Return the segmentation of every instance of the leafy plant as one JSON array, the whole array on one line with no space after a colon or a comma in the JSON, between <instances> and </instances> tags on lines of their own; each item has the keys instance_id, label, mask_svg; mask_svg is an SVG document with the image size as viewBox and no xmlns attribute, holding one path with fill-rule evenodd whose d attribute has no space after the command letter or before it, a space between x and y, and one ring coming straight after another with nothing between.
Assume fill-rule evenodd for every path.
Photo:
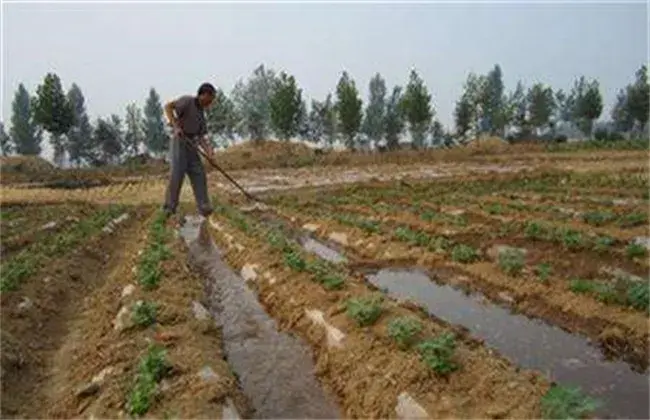
<instances>
[{"instance_id":1,"label":"leafy plant","mask_svg":"<svg viewBox=\"0 0 650 420\"><path fill-rule=\"evenodd\" d=\"M284 260L286 265L292 269L299 272L306 270L307 266L306 262L297 251L293 250L288 250L284 252Z\"/></svg>"},{"instance_id":2,"label":"leafy plant","mask_svg":"<svg viewBox=\"0 0 650 420\"><path fill-rule=\"evenodd\" d=\"M156 345L151 345L148 350L146 355L141 358L137 370L135 383L129 395L127 405L128 410L131 415L144 415L149 409L153 400L156 388L156 384L169 372L171 366L166 360L166 353L164 348Z\"/></svg>"},{"instance_id":3,"label":"leafy plant","mask_svg":"<svg viewBox=\"0 0 650 420\"><path fill-rule=\"evenodd\" d=\"M388 326L388 333L391 338L397 342L398 346L403 349L410 347L414 343L422 329L422 324L417 318L406 316L408 317L402 317L391 320Z\"/></svg>"},{"instance_id":4,"label":"leafy plant","mask_svg":"<svg viewBox=\"0 0 650 420\"><path fill-rule=\"evenodd\" d=\"M650 284L647 282L637 281L633 281L630 285L627 291L627 300L632 307L639 310L643 310L647 311L649 309L650 301Z\"/></svg>"},{"instance_id":5,"label":"leafy plant","mask_svg":"<svg viewBox=\"0 0 650 420\"><path fill-rule=\"evenodd\" d=\"M628 256L628 257L632 258L641 257L645 256L647 251L645 247L642 245L637 243L631 242L626 248L626 252Z\"/></svg>"},{"instance_id":6,"label":"leafy plant","mask_svg":"<svg viewBox=\"0 0 650 420\"><path fill-rule=\"evenodd\" d=\"M545 282L544 283L548 281L548 279L552 273L552 268L550 264L545 262L546 263L541 263L536 266L535 271L540 280L540 281Z\"/></svg>"},{"instance_id":7,"label":"leafy plant","mask_svg":"<svg viewBox=\"0 0 650 420\"><path fill-rule=\"evenodd\" d=\"M425 364L435 372L441 375L446 375L458 369L458 365L453 361L453 357L456 347L454 334L450 333L444 333L435 338L427 340L419 344L417 348Z\"/></svg>"},{"instance_id":8,"label":"leafy plant","mask_svg":"<svg viewBox=\"0 0 650 420\"><path fill-rule=\"evenodd\" d=\"M580 419L590 414L598 408L600 404L597 400L584 396L579 388L560 386L552 386L541 399L541 405L542 417L550 419Z\"/></svg>"},{"instance_id":9,"label":"leafy plant","mask_svg":"<svg viewBox=\"0 0 650 420\"><path fill-rule=\"evenodd\" d=\"M346 307L347 315L356 321L359 326L368 326L374 324L380 316L383 310L382 305L383 297L380 295L374 295L358 298L352 298L347 301Z\"/></svg>"},{"instance_id":10,"label":"leafy plant","mask_svg":"<svg viewBox=\"0 0 650 420\"><path fill-rule=\"evenodd\" d=\"M522 250L516 249L507 249L499 253L498 258L498 262L499 266L506 274L510 275L514 275L519 273L522 269L524 265L524 254Z\"/></svg>"},{"instance_id":11,"label":"leafy plant","mask_svg":"<svg viewBox=\"0 0 650 420\"><path fill-rule=\"evenodd\" d=\"M478 259L478 255L475 249L469 246L463 244L459 244L454 246L452 250L452 260L463 263L469 263L474 261Z\"/></svg>"},{"instance_id":12,"label":"leafy plant","mask_svg":"<svg viewBox=\"0 0 650 420\"><path fill-rule=\"evenodd\" d=\"M133 322L137 325L141 327L146 327L156 322L156 318L158 306L154 303L149 302L145 301L138 301L133 305L132 312L132 316Z\"/></svg>"}]
</instances>

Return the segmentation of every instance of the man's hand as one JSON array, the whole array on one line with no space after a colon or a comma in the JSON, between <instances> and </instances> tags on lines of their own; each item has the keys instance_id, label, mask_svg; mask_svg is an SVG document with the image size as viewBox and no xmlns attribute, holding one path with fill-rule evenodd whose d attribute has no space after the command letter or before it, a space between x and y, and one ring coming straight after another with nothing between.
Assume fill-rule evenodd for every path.
<instances>
[{"instance_id":1,"label":"man's hand","mask_svg":"<svg viewBox=\"0 0 650 420\"><path fill-rule=\"evenodd\" d=\"M200 145L206 155L209 159L212 159L214 155L214 151L207 137L208 136L203 136L200 141Z\"/></svg>"}]
</instances>

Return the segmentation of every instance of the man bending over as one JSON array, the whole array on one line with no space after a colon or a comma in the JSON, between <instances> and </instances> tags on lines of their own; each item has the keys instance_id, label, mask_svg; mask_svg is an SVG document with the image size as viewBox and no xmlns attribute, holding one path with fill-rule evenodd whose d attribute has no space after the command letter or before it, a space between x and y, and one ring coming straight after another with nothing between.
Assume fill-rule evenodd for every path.
<instances>
[{"instance_id":1,"label":"man bending over","mask_svg":"<svg viewBox=\"0 0 650 420\"><path fill-rule=\"evenodd\" d=\"M181 188L186 173L190 180L199 213L207 218L213 211L208 194L206 174L196 146L200 146L210 159L214 153L207 137L207 128L204 110L208 108L214 100L216 93L214 86L209 83L203 83L199 88L196 96L186 95L166 104L164 110L169 123L173 130L170 146L171 155L170 159L171 171L163 208L168 218L176 214Z\"/></svg>"}]
</instances>

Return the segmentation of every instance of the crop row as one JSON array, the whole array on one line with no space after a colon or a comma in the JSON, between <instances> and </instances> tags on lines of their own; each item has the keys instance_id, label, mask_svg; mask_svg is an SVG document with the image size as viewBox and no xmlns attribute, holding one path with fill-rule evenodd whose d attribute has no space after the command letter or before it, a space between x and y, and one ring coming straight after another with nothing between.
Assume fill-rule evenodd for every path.
<instances>
[{"instance_id":1,"label":"crop row","mask_svg":"<svg viewBox=\"0 0 650 420\"><path fill-rule=\"evenodd\" d=\"M84 239L98 233L110 221L115 218L124 211L124 206L115 205L98 211L88 218L83 219L68 229L58 234L47 236L41 241L32 244L22 250L16 255L7 261L3 261L2 273L0 275L0 292L16 290L24 279L34 274L42 265L47 258L53 258L64 254L80 244Z\"/></svg>"},{"instance_id":2,"label":"crop row","mask_svg":"<svg viewBox=\"0 0 650 420\"><path fill-rule=\"evenodd\" d=\"M293 240L290 228L261 224L230 206L219 203L216 207L218 213L223 215L230 224L246 234L267 242L272 252L282 259L285 265L295 272L309 274L312 281L322 285L329 290L343 288L352 279L342 266L330 263L304 251L297 241ZM393 316L388 321L385 333L400 351L415 351L419 356L421 362L439 376L446 377L461 368L455 354L457 344L455 335L447 330L432 336L423 335L423 323L414 316ZM541 402L543 416L556 418L561 417L581 416L595 407L594 401L582 395L574 389L558 386L550 389L543 397ZM344 305L347 316L361 329L374 325L385 312L385 297L380 293L371 293L347 298ZM375 223L366 224L366 229L374 230ZM326 279L336 279L331 283Z\"/></svg>"}]
</instances>

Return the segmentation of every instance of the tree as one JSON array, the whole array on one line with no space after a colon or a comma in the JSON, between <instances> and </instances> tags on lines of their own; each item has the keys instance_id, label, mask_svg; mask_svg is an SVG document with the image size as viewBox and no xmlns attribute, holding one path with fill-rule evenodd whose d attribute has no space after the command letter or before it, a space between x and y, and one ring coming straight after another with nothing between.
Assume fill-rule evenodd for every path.
<instances>
[{"instance_id":1,"label":"tree","mask_svg":"<svg viewBox=\"0 0 650 420\"><path fill-rule=\"evenodd\" d=\"M294 76L281 72L279 76L275 81L270 100L270 117L271 125L278 136L285 140L288 140L296 135L300 127L302 96L302 90L297 87Z\"/></svg>"},{"instance_id":2,"label":"tree","mask_svg":"<svg viewBox=\"0 0 650 420\"><path fill-rule=\"evenodd\" d=\"M614 107L611 112L611 117L613 121L615 131L619 133L626 133L634 128L635 120L629 109L628 97L629 85L628 88L619 90Z\"/></svg>"},{"instance_id":3,"label":"tree","mask_svg":"<svg viewBox=\"0 0 650 420\"><path fill-rule=\"evenodd\" d=\"M145 119L144 130L145 141L148 150L156 155L160 155L167 151L169 146L169 138L165 130L165 124L163 120L163 111L159 95L153 87L150 89L148 98L145 105L144 112Z\"/></svg>"},{"instance_id":4,"label":"tree","mask_svg":"<svg viewBox=\"0 0 650 420\"><path fill-rule=\"evenodd\" d=\"M581 76L574 84L571 95L575 100L573 110L573 115L581 130L591 139L593 124L594 120L598 118L602 112L603 106L602 97L599 90L599 84L597 80L587 82L584 76Z\"/></svg>"},{"instance_id":5,"label":"tree","mask_svg":"<svg viewBox=\"0 0 650 420\"><path fill-rule=\"evenodd\" d=\"M565 93L561 88L555 93L555 97L557 116L557 120L564 122L573 122L574 118L575 97L571 93L569 94Z\"/></svg>"},{"instance_id":6,"label":"tree","mask_svg":"<svg viewBox=\"0 0 650 420\"><path fill-rule=\"evenodd\" d=\"M482 99L481 101L483 108L483 116L487 119L487 123L491 135L499 135L503 136L505 127L507 124L507 118L505 90L502 72L500 67L497 63L492 70L487 75L484 80Z\"/></svg>"},{"instance_id":7,"label":"tree","mask_svg":"<svg viewBox=\"0 0 650 420\"><path fill-rule=\"evenodd\" d=\"M475 109L472 105L468 96L464 94L457 102L454 111L454 117L456 128L456 132L458 136L463 137L467 134L468 131L472 128L473 124Z\"/></svg>"},{"instance_id":8,"label":"tree","mask_svg":"<svg viewBox=\"0 0 650 420\"><path fill-rule=\"evenodd\" d=\"M555 99L553 89L540 83L537 83L530 88L527 99L528 103L528 110L530 118L530 124L539 131L549 124L555 108Z\"/></svg>"},{"instance_id":9,"label":"tree","mask_svg":"<svg viewBox=\"0 0 650 420\"><path fill-rule=\"evenodd\" d=\"M56 164L62 165L65 154L65 146L62 136L68 133L74 122L74 116L72 107L65 95L60 78L55 73L47 73L42 84L37 87L36 94L36 102L34 105L34 111L35 121L47 131L50 133L50 141L54 150L54 160Z\"/></svg>"},{"instance_id":10,"label":"tree","mask_svg":"<svg viewBox=\"0 0 650 420\"><path fill-rule=\"evenodd\" d=\"M66 148L71 162L79 166L84 159L89 160L92 147L92 127L85 108L85 99L79 86L73 83L67 95L67 99L72 110L73 118L73 123L67 134L67 141Z\"/></svg>"},{"instance_id":11,"label":"tree","mask_svg":"<svg viewBox=\"0 0 650 420\"><path fill-rule=\"evenodd\" d=\"M122 143L121 143L117 132L114 126L115 121L109 121L98 117L95 127L96 127L94 134L94 144L99 145L99 155L93 163L96 165L103 165L116 162L122 152Z\"/></svg>"},{"instance_id":12,"label":"tree","mask_svg":"<svg viewBox=\"0 0 650 420\"><path fill-rule=\"evenodd\" d=\"M235 110L235 106L233 102L222 90L218 88L215 95L215 100L212 106L207 110L206 115L208 130L211 134L221 137L225 140L233 141L235 134L235 130L238 121L238 117Z\"/></svg>"},{"instance_id":13,"label":"tree","mask_svg":"<svg viewBox=\"0 0 650 420\"><path fill-rule=\"evenodd\" d=\"M444 145L444 136L445 134L443 125L436 119L431 125L431 135L432 145L439 146Z\"/></svg>"},{"instance_id":14,"label":"tree","mask_svg":"<svg viewBox=\"0 0 650 420\"><path fill-rule=\"evenodd\" d=\"M371 80L369 84L369 100L365 112L365 117L363 121L362 132L367 135L371 142L377 143L382 140L385 132L385 126L384 121L386 109L386 86L384 80L378 72Z\"/></svg>"},{"instance_id":15,"label":"tree","mask_svg":"<svg viewBox=\"0 0 650 420\"><path fill-rule=\"evenodd\" d=\"M650 85L648 82L648 70L646 65L643 65L636 73L636 79L634 84L628 88L628 111L634 120L638 123L640 132L644 130L648 122L650 111Z\"/></svg>"},{"instance_id":16,"label":"tree","mask_svg":"<svg viewBox=\"0 0 650 420\"><path fill-rule=\"evenodd\" d=\"M529 96L526 96L524 84L519 80L515 89L510 95L508 99L507 114L507 119L512 126L517 128L519 138L526 138L530 136L531 132L531 128L528 115L529 113Z\"/></svg>"},{"instance_id":17,"label":"tree","mask_svg":"<svg viewBox=\"0 0 650 420\"><path fill-rule=\"evenodd\" d=\"M402 88L399 86L395 86L387 102L384 123L384 128L386 140L386 145L388 149L393 150L397 149L399 145L399 136L403 133L405 124L402 106Z\"/></svg>"},{"instance_id":18,"label":"tree","mask_svg":"<svg viewBox=\"0 0 650 420\"><path fill-rule=\"evenodd\" d=\"M21 82L16 92L12 104L12 110L10 136L13 145L12 149L18 154L23 155L39 155L41 151L41 145L42 139L41 130L34 120L34 115L32 103L28 92Z\"/></svg>"},{"instance_id":19,"label":"tree","mask_svg":"<svg viewBox=\"0 0 650 420\"><path fill-rule=\"evenodd\" d=\"M126 151L126 144L122 127L122 121L120 117L115 114L111 114L109 122L111 128L116 142L119 143L119 150L112 158L112 163L118 163L120 159L122 154Z\"/></svg>"},{"instance_id":20,"label":"tree","mask_svg":"<svg viewBox=\"0 0 650 420\"><path fill-rule=\"evenodd\" d=\"M125 120L126 130L124 136L124 145L125 151L128 155L133 156L137 155L141 145L145 143L145 122L140 109L135 102L126 106L126 116Z\"/></svg>"},{"instance_id":21,"label":"tree","mask_svg":"<svg viewBox=\"0 0 650 420\"><path fill-rule=\"evenodd\" d=\"M12 148L11 139L7 133L5 132L4 123L0 122L0 151L2 155L2 156L6 156L12 153Z\"/></svg>"},{"instance_id":22,"label":"tree","mask_svg":"<svg viewBox=\"0 0 650 420\"><path fill-rule=\"evenodd\" d=\"M271 119L270 102L275 84L276 76L274 70L266 69L262 63L254 71L252 75L245 84L242 80L237 82L232 92L232 96L236 112L241 118L236 130L241 136L247 136L255 141L261 141L267 137L271 123Z\"/></svg>"},{"instance_id":23,"label":"tree","mask_svg":"<svg viewBox=\"0 0 650 420\"><path fill-rule=\"evenodd\" d=\"M362 117L362 101L359 97L359 94L354 81L353 81L345 70L341 76L338 83L336 92L337 96L337 102L335 106L339 124L340 124L340 132L345 136L345 143L348 148L354 148L356 137L359 131Z\"/></svg>"},{"instance_id":24,"label":"tree","mask_svg":"<svg viewBox=\"0 0 650 420\"><path fill-rule=\"evenodd\" d=\"M309 129L308 132L308 139L313 142L318 143L324 140L328 145L332 146L335 140L336 117L330 93L323 102L313 100L307 121Z\"/></svg>"},{"instance_id":25,"label":"tree","mask_svg":"<svg viewBox=\"0 0 650 420\"><path fill-rule=\"evenodd\" d=\"M424 146L424 141L432 119L434 112L431 106L431 97L424 83L415 70L411 70L409 79L404 96L403 96L401 105L407 122L408 122L413 144L416 148L420 148Z\"/></svg>"}]
</instances>

